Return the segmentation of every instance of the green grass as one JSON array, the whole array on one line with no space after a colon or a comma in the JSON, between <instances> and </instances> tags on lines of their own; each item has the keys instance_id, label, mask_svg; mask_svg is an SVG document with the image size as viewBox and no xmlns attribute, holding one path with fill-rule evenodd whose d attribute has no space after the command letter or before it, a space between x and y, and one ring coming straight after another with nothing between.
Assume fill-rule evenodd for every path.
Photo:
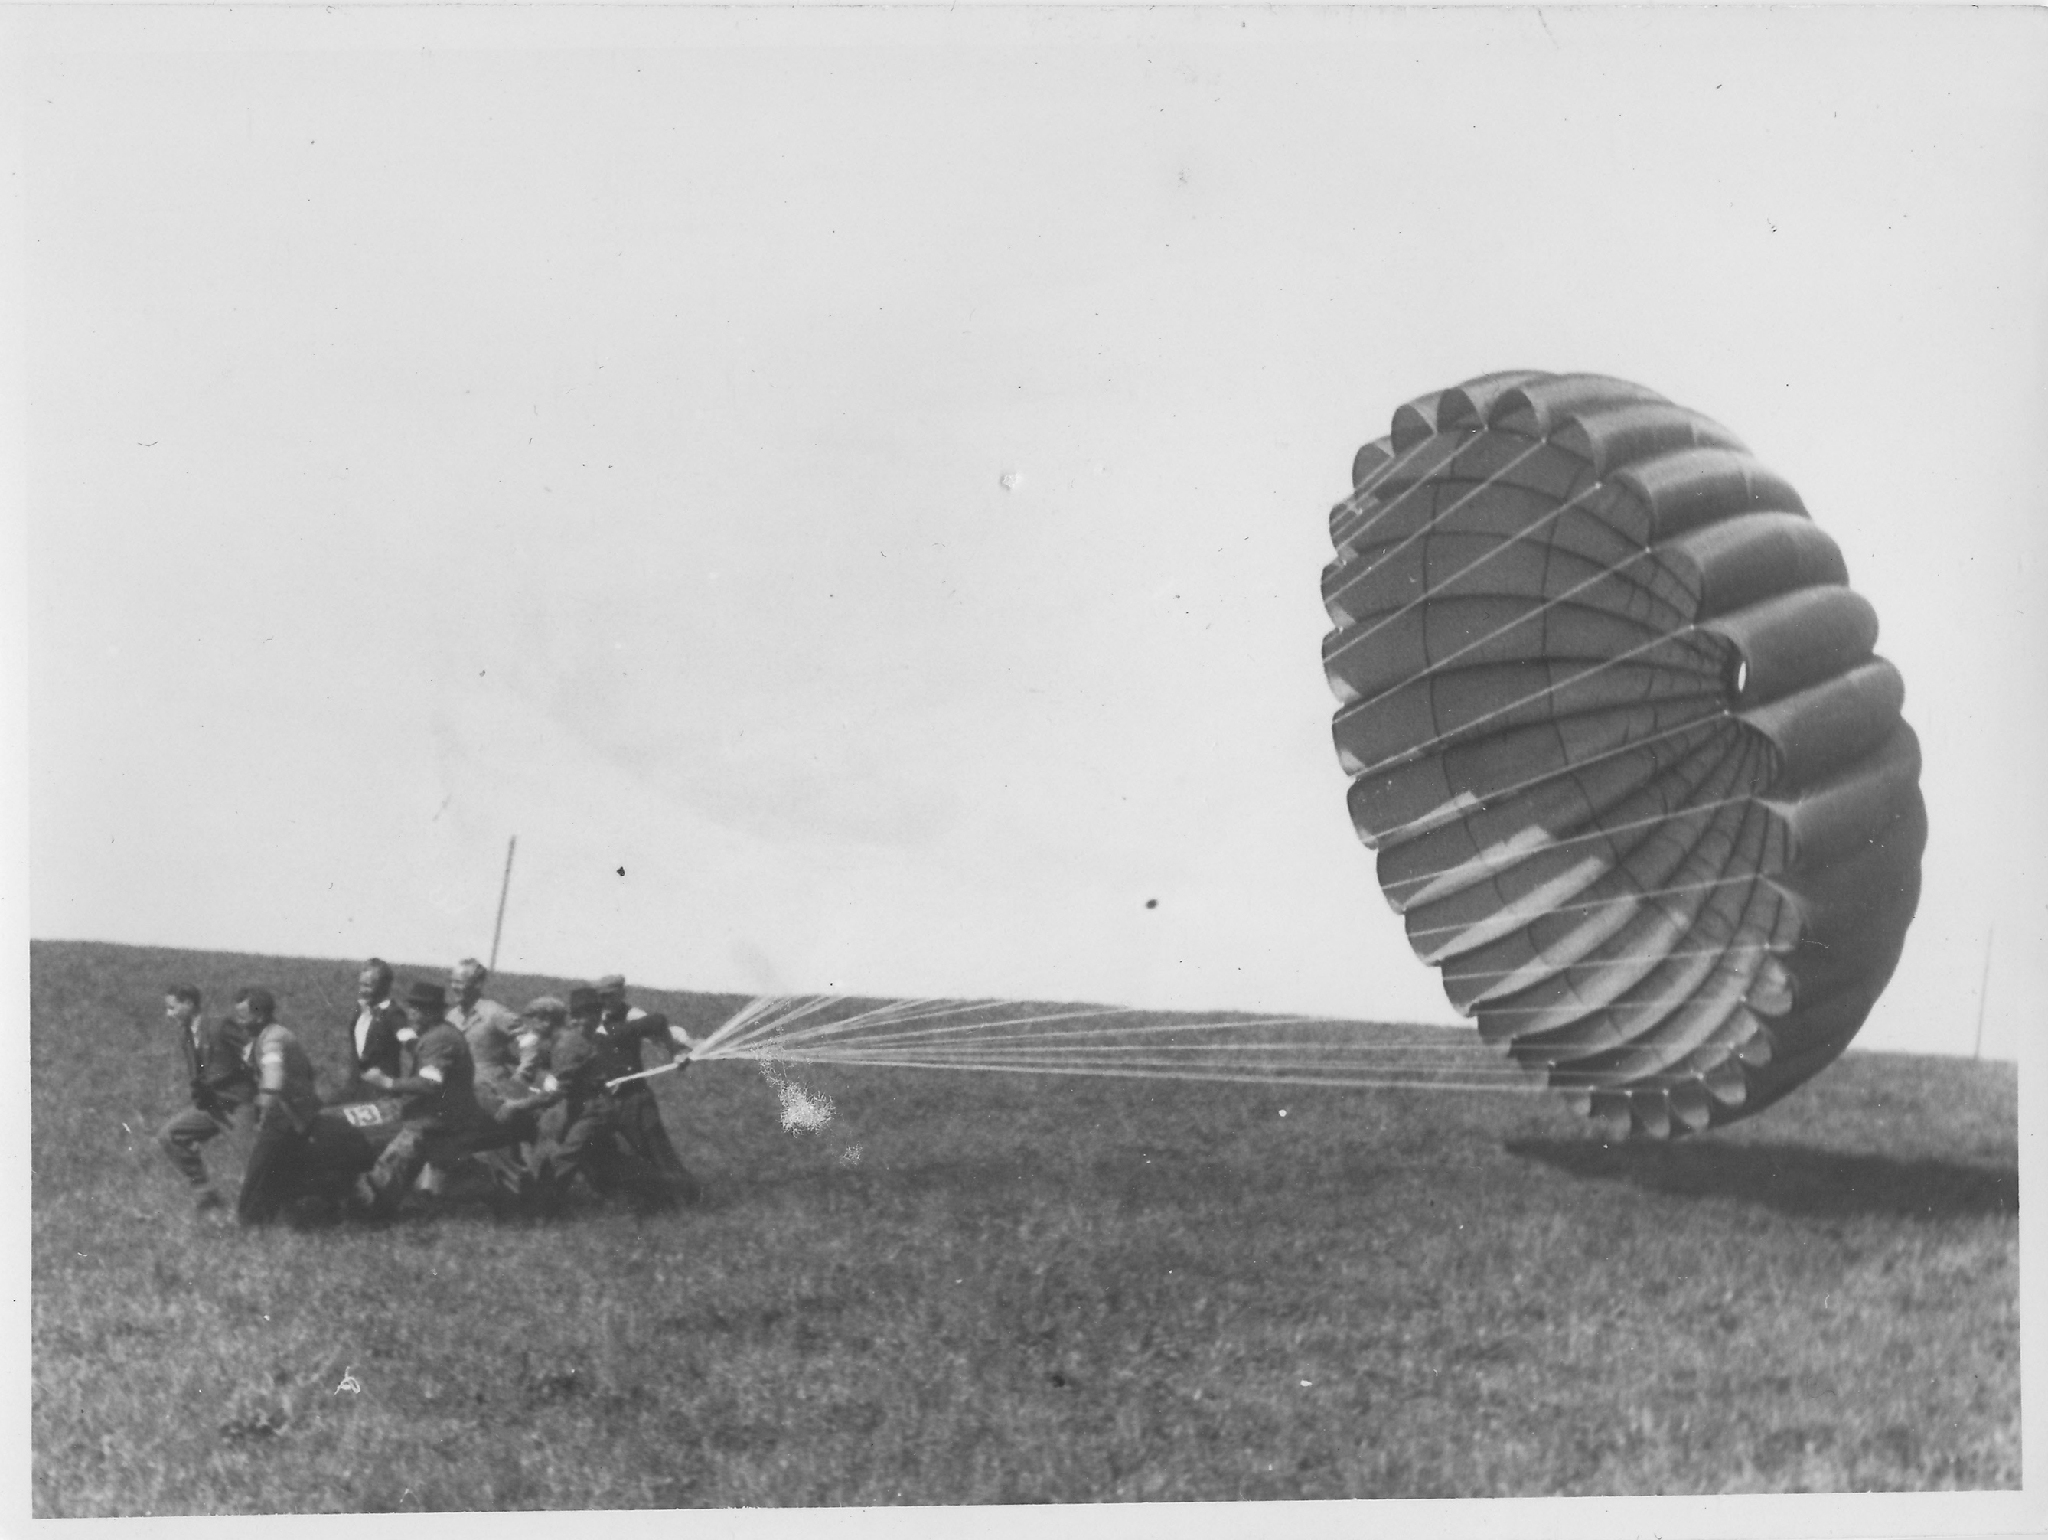
<instances>
[{"instance_id":1,"label":"green grass","mask_svg":"<svg viewBox=\"0 0 2048 1540\"><path fill-rule=\"evenodd\" d=\"M479 1205L418 1203L391 1227L242 1231L198 1226L150 1135L183 1091L159 1011L162 985L189 977L222 1004L240 982L268 982L315 1053L336 1074L353 965L39 942L32 947L33 1484L37 1515L1682 1493L2016 1487L2020 1481L2016 1082L2008 1066L1855 1054L1766 1115L1695 1142L1606 1148L1550 1100L867 1069L803 1074L837 1106L822 1132L785 1132L773 1088L753 1066L716 1062L658 1081L671 1131L710 1195L700 1209L645 1221L594 1205L553 1223L495 1216ZM737 999L643 994L706 1029ZM554 980L505 978L492 993L515 1004Z\"/></svg>"}]
</instances>

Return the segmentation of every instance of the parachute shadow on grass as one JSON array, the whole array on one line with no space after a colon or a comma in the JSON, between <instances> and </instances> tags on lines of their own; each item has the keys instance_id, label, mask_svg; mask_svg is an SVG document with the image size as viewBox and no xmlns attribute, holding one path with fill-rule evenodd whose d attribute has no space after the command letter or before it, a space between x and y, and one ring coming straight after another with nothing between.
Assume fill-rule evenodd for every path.
<instances>
[{"instance_id":1,"label":"parachute shadow on grass","mask_svg":"<svg viewBox=\"0 0 2048 1540\"><path fill-rule=\"evenodd\" d=\"M1932 1219L2018 1214L2018 1170L1932 1158L1896 1159L1880 1155L1844 1153L1795 1144L1690 1142L1667 1145L1605 1145L1572 1139L1524 1138L1505 1142L1508 1153L1537 1160L1575 1177L1624 1181L1657 1193L1680 1198L1736 1198L1792 1215L1839 1217L1870 1215Z\"/></svg>"}]
</instances>

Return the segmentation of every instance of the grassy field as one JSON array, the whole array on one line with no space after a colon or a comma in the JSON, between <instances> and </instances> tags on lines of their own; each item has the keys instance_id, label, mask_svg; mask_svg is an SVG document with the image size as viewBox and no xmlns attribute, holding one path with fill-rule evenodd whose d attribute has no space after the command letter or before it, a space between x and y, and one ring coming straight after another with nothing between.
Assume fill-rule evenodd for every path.
<instances>
[{"instance_id":1,"label":"grassy field","mask_svg":"<svg viewBox=\"0 0 2048 1540\"><path fill-rule=\"evenodd\" d=\"M709 1190L701 1208L645 1221L595 1205L550 1223L417 1199L395 1225L244 1232L199 1225L151 1136L184 1089L159 1006L163 984L189 978L222 1006L239 983L266 982L329 1072L338 1071L353 965L50 942L32 946L33 1483L37 1515L816 1505L2013 1488L2020 1480L2016 1091L2009 1066L1854 1055L1765 1116L1693 1143L1606 1148L1550 1100L863 1069L801 1076L836 1107L822 1130L786 1131L774 1088L754 1065L715 1062L657 1082L678 1147ZM739 1001L647 991L639 996L707 1029ZM491 992L515 1004L554 980L506 977ZM232 1184L240 1151L217 1147L210 1161Z\"/></svg>"}]
</instances>

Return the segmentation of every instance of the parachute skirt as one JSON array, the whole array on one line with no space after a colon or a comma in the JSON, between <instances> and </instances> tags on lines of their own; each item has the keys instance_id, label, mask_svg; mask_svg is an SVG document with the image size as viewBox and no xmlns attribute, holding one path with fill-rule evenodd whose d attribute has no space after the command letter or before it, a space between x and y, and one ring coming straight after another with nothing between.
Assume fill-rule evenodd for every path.
<instances>
[{"instance_id":1,"label":"parachute skirt","mask_svg":"<svg viewBox=\"0 0 2048 1540\"><path fill-rule=\"evenodd\" d=\"M1926 818L1900 674L1875 654L1877 616L1851 589L1838 546L1810 520L1797 494L1722 427L1633 384L1602 377L1518 372L1483 377L1400 407L1388 436L1358 451L1351 495L1334 509L1322 594L1333 628L1322 647L1351 817L1414 947L1485 1040L1571 1098L1609 1134L1666 1137L1731 1121L1772 1104L1835 1059L1860 1027L1895 967L1917 900Z\"/></svg>"}]
</instances>

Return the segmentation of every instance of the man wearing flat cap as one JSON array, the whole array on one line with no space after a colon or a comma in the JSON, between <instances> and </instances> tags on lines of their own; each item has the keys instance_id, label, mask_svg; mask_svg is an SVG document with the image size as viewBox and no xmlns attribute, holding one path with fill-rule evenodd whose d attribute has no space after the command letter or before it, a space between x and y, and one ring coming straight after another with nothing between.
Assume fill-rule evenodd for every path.
<instances>
[{"instance_id":1,"label":"man wearing flat cap","mask_svg":"<svg viewBox=\"0 0 2048 1540\"><path fill-rule=\"evenodd\" d=\"M504 1130L511 1144L530 1144L537 1135L537 1116L553 1098L515 1080L523 1020L500 1002L482 997L489 973L484 964L472 957L463 959L450 972L447 1019L462 1032L469 1047L475 1070L474 1095L483 1112ZM440 1189L442 1174L431 1162L425 1173L432 1190ZM494 1170L502 1182L507 1172Z\"/></svg>"},{"instance_id":2,"label":"man wearing flat cap","mask_svg":"<svg viewBox=\"0 0 2048 1540\"><path fill-rule=\"evenodd\" d=\"M550 1053L555 1036L567 1025L567 1005L563 999L549 994L530 1000L521 1012L516 1042L517 1064L515 1072L519 1081L529 1088L539 1088L550 1071Z\"/></svg>"},{"instance_id":3,"label":"man wearing flat cap","mask_svg":"<svg viewBox=\"0 0 2048 1540\"><path fill-rule=\"evenodd\" d=\"M597 979L591 987L600 1001L601 1015L593 1038L607 1081L642 1072L642 1044L651 1044L668 1057L686 1062L696 1043L681 1027L671 1023L668 1016L629 1005L624 977L613 973ZM685 1201L696 1201L699 1185L681 1162L666 1131L655 1092L646 1080L630 1080L613 1091L621 1136L641 1159L658 1171L675 1195Z\"/></svg>"},{"instance_id":4,"label":"man wearing flat cap","mask_svg":"<svg viewBox=\"0 0 2048 1540\"><path fill-rule=\"evenodd\" d=\"M553 1034L554 1023L514 1017L515 1033L490 1030L473 1036L465 1033L475 1065L475 1095L480 1108L517 1144L531 1144L537 1138L539 1114L558 1097L522 1071L535 1069L542 1051L542 1033ZM543 997L542 1005L560 1007L561 1002Z\"/></svg>"}]
</instances>

